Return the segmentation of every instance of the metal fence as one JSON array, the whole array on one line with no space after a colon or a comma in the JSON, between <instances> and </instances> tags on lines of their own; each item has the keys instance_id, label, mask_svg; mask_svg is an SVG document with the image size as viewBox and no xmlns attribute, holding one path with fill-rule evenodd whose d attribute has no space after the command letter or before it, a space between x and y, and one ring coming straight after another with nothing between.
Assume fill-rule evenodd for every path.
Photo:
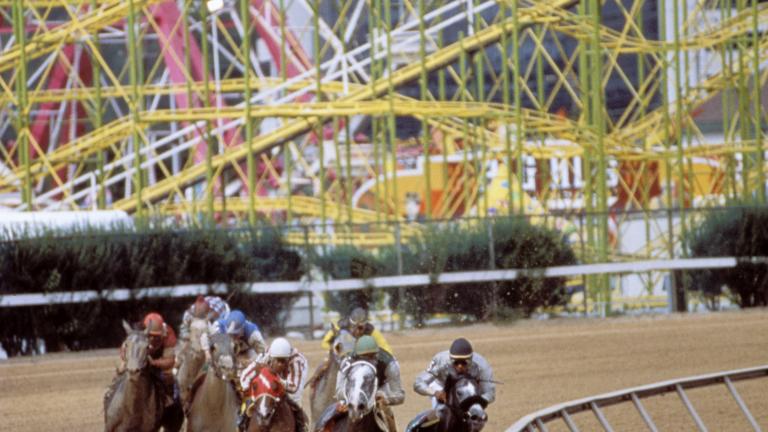
<instances>
[{"instance_id":1,"label":"metal fence","mask_svg":"<svg viewBox=\"0 0 768 432\"><path fill-rule=\"evenodd\" d=\"M563 423L572 432L576 432L580 430L573 417L577 413L591 413L605 431L610 432L614 430L603 409L610 406L620 404L631 404L640 416L649 431L656 432L660 430L644 406L641 400L654 396L675 393L695 423L698 430L703 432L709 430L686 393L686 390L711 386L724 385L738 406L753 430L758 432L762 430L749 408L735 387L734 382L768 377L768 365L757 367L690 377L621 390L555 405L527 415L508 428L506 432L546 432L557 423Z\"/></svg>"}]
</instances>

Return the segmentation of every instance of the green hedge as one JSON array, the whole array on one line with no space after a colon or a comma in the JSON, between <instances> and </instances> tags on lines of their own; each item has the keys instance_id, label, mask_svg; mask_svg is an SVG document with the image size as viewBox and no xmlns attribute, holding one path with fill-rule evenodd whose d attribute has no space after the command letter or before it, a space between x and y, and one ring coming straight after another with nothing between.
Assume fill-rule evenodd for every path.
<instances>
[{"instance_id":1,"label":"green hedge","mask_svg":"<svg viewBox=\"0 0 768 432\"><path fill-rule=\"evenodd\" d=\"M692 257L707 257L728 256L747 257L756 256L763 257L768 256L768 209L764 207L751 208L743 207L734 207L721 210L714 210L696 227L690 231L686 242ZM768 266L763 263L740 263L732 269L708 270L698 270L689 274L690 288L699 291L709 298L715 298L724 293L723 288L728 287L727 293L731 299L742 307L768 306Z\"/></svg>"},{"instance_id":2,"label":"green hedge","mask_svg":"<svg viewBox=\"0 0 768 432\"><path fill-rule=\"evenodd\" d=\"M208 229L171 230L165 229L142 231L122 228L108 231L91 230L69 233L51 233L38 237L0 243L0 294L94 290L102 292L117 288L137 289L141 287L223 283L229 287L226 296L233 308L241 308L268 333L282 327L287 311L296 299L296 295L252 295L241 292L242 283L253 281L297 280L312 264L333 279L360 278L398 274L398 254L401 260L403 274L431 274L491 268L489 245L492 234L495 256L493 267L498 269L542 267L575 263L574 254L558 232L529 224L523 217L485 221L453 222L429 226L419 238L397 250L392 247L370 252L350 246L327 248L320 253L307 247L309 262L284 244L278 230L260 227L234 230ZM159 310L173 325L178 323L191 298L159 299L135 298L128 301L98 301L80 304L0 309L0 342L12 353L18 352L24 339L43 338L50 349L64 348L77 349L116 346L122 337L121 319L136 321L149 310ZM530 277L501 283L467 283L455 285L416 287L389 290L392 308L414 315L420 321L435 313L462 313L485 319L494 304L528 314L539 308L565 304L565 280ZM356 306L380 307L385 294L380 290L366 289L358 291L333 292L326 295L327 306L344 314Z\"/></svg>"},{"instance_id":3,"label":"green hedge","mask_svg":"<svg viewBox=\"0 0 768 432\"><path fill-rule=\"evenodd\" d=\"M320 269L325 275L334 279L369 278L382 274L382 268L378 260L371 252L351 246L338 246L340 247L329 248L311 258L314 265ZM382 298L383 292L368 288L363 290L328 292L324 294L326 308L337 311L345 315L349 313L354 308L359 306L369 310L375 307L376 303Z\"/></svg>"},{"instance_id":4,"label":"green hedge","mask_svg":"<svg viewBox=\"0 0 768 432\"><path fill-rule=\"evenodd\" d=\"M50 232L41 236L0 243L0 294L95 290L102 293L117 288L138 289L142 287L224 283L229 287L225 295L233 308L240 308L268 332L276 330L284 321L286 312L296 299L296 295L253 295L241 292L242 282L281 280L298 280L303 272L300 256L284 244L279 233L272 228L259 227L239 230L203 229L137 231L129 229L109 230L87 230L63 233ZM0 309L0 340L9 352L18 352L24 339L41 337L51 349L65 346L73 349L115 346L122 337L121 319L139 320L146 311L157 310L174 326L179 323L183 312L193 299L189 298L162 299L136 298L129 301L99 301L86 303Z\"/></svg>"},{"instance_id":5,"label":"green hedge","mask_svg":"<svg viewBox=\"0 0 768 432\"><path fill-rule=\"evenodd\" d=\"M547 267L575 263L575 256L558 232L528 223L524 218L504 218L463 228L456 225L448 227L434 227L410 253L433 274L473 270ZM526 317L538 308L562 305L567 302L564 278L547 278L526 277L510 281L487 283L465 283L438 287L434 293L426 293L424 288L406 290L405 307L418 313L452 312L472 315L479 319L486 318L495 305L521 311ZM424 295L429 295L434 303L429 305L418 299ZM491 236L493 241L494 262L491 267Z\"/></svg>"},{"instance_id":6,"label":"green hedge","mask_svg":"<svg viewBox=\"0 0 768 432\"><path fill-rule=\"evenodd\" d=\"M403 274L432 274L435 280L440 273L491 269L490 235L494 236L494 268L532 268L572 264L576 262L573 252L558 232L528 223L524 218L506 218L489 221L454 222L430 225L419 238L402 247L399 252L393 247L381 249L375 254L358 250L348 246L337 248L318 260L318 266L334 278L363 277L360 270L354 275L349 271L354 263L365 272L367 277L397 274L400 260ZM487 318L495 303L505 308L516 310L527 316L538 308L562 305L567 302L564 278L548 278L527 277L512 281L495 283L468 283L445 285L432 284L428 286L389 290L392 309L410 313L421 323L430 315L442 312L468 314L480 319ZM334 293L329 296L329 307L342 313L357 305L369 305L380 300L365 290L360 293Z\"/></svg>"}]
</instances>

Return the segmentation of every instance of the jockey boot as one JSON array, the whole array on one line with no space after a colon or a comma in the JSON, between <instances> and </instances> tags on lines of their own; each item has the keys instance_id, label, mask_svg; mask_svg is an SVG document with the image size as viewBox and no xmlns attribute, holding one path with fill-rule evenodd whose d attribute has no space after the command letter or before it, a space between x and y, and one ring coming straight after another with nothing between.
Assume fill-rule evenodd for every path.
<instances>
[{"instance_id":1,"label":"jockey boot","mask_svg":"<svg viewBox=\"0 0 768 432\"><path fill-rule=\"evenodd\" d=\"M163 389L164 397L164 407L166 408L174 404L179 398L179 394L178 387L172 374L171 373L161 372L160 377Z\"/></svg>"},{"instance_id":2,"label":"jockey boot","mask_svg":"<svg viewBox=\"0 0 768 432\"><path fill-rule=\"evenodd\" d=\"M389 432L397 432L397 428L395 420L394 413L389 405L385 403L378 403L378 408L379 412L381 412L383 416L386 421Z\"/></svg>"},{"instance_id":3,"label":"jockey boot","mask_svg":"<svg viewBox=\"0 0 768 432\"><path fill-rule=\"evenodd\" d=\"M243 432L247 431L249 425L250 417L243 413L239 414L238 413L237 424L238 430L239 432Z\"/></svg>"},{"instance_id":4,"label":"jockey boot","mask_svg":"<svg viewBox=\"0 0 768 432\"><path fill-rule=\"evenodd\" d=\"M247 430L250 419L250 417L255 406L255 402L253 398L247 397L242 401L238 415L237 422L238 426L238 430L242 432Z\"/></svg>"},{"instance_id":5,"label":"jockey boot","mask_svg":"<svg viewBox=\"0 0 768 432\"><path fill-rule=\"evenodd\" d=\"M287 402L294 415L296 428L296 432L308 432L308 425L309 421L307 415L299 405L291 398L286 398Z\"/></svg>"}]
</instances>

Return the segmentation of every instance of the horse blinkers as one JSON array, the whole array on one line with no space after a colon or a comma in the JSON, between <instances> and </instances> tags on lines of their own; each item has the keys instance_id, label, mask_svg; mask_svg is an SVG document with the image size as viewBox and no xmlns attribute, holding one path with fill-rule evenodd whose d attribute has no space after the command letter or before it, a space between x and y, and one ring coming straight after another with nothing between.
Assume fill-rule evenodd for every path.
<instances>
[{"instance_id":1,"label":"horse blinkers","mask_svg":"<svg viewBox=\"0 0 768 432\"><path fill-rule=\"evenodd\" d=\"M488 417L484 409L478 404L473 404L463 415L463 421L469 425L469 430L474 431L478 431L482 429L487 421Z\"/></svg>"}]
</instances>

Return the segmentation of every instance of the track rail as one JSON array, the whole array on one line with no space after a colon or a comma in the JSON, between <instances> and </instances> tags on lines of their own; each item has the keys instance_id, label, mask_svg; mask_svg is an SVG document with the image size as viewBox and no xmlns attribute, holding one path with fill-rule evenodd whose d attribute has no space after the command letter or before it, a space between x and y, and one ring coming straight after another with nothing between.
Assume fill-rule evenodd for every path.
<instances>
[{"instance_id":1,"label":"track rail","mask_svg":"<svg viewBox=\"0 0 768 432\"><path fill-rule=\"evenodd\" d=\"M675 392L700 431L708 431L707 427L686 394L686 390L717 385L725 385L754 431L762 431L748 407L733 384L737 381L768 377L768 364L757 367L721 372L666 381L617 391L558 404L527 415L508 428L506 432L547 432L547 424L563 421L568 429L573 432L580 430L571 416L574 414L591 411L605 430L611 432L612 428L602 409L608 406L624 403L632 403L650 432L659 430L649 413L645 410L641 399Z\"/></svg>"}]
</instances>

